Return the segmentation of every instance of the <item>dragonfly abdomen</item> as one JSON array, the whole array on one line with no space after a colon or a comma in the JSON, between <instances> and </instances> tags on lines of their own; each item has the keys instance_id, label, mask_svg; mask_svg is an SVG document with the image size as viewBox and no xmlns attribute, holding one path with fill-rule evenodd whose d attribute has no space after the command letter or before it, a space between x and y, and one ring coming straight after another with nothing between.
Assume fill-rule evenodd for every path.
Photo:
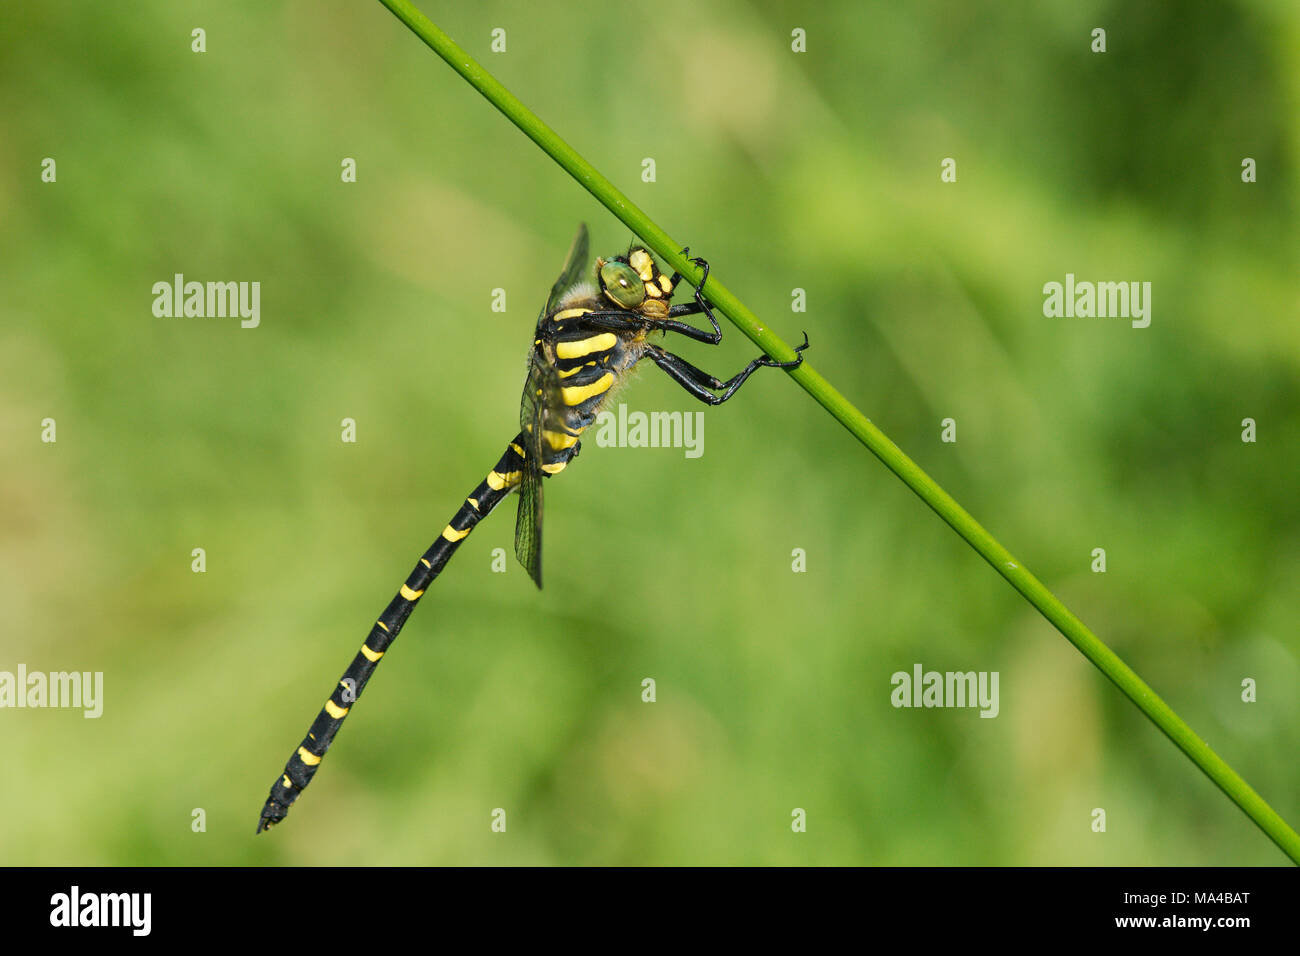
<instances>
[{"instance_id":1,"label":"dragonfly abdomen","mask_svg":"<svg viewBox=\"0 0 1300 956\"><path fill-rule=\"evenodd\" d=\"M293 803L310 782L348 714L423 594L475 526L495 508L520 482L524 465L523 436L519 434L511 443L494 468L468 497L440 535L422 557L373 626L355 657L340 679L300 745L289 759L280 778L272 787L260 817L258 832L273 826L285 817Z\"/></svg>"}]
</instances>

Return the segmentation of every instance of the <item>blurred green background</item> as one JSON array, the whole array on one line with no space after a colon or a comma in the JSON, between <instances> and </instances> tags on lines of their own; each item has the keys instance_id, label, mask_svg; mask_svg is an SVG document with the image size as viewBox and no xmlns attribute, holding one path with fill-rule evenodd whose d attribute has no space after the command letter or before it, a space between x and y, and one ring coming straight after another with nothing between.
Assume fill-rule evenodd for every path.
<instances>
[{"instance_id":1,"label":"blurred green background","mask_svg":"<svg viewBox=\"0 0 1300 956\"><path fill-rule=\"evenodd\" d=\"M595 446L547 490L546 590L539 595L516 564L493 574L492 550L512 548L513 503L482 525L424 600L285 826L253 837L265 793L393 589L513 435L531 328L579 220L591 223L594 253L625 250L630 234L381 7L356 2L55 4L10 0L0 18L0 669L104 671L103 718L66 710L0 710L0 861L12 864L1283 864L1284 856L1126 700L937 518L782 374L760 373L731 404L705 412L704 454ZM1298 180L1300 7L1284 3L871 3L423 3L423 8L789 341L809 330L809 360L1041 577L1294 825L1300 822L1300 617ZM261 281L261 324L153 317L151 285L180 272L195 280ZM1000 672L1001 714L891 708L891 673L924 668ZM1082 279L1152 281L1152 322L1044 318L1042 286L1070 272ZM696 411L695 402L651 366L618 398L632 409ZM733 329L719 349L680 343L690 361L729 376L756 351ZM1089 52L1093 27L1106 28L1108 53ZM940 183L942 158L957 159L958 182ZM1241 183L1242 157L1257 160L1258 183ZM358 182L340 182L342 158L357 159ZM793 288L807 290L807 314L791 314ZM357 443L340 441L341 419L357 420ZM490 832L495 807L507 809L508 833ZM807 833L790 832L794 807L808 811ZM57 160L57 183L40 181L42 158ZM657 680L658 702L641 702L642 678ZM1107 573L1089 571L1095 547L1107 549ZM57 444L40 442L44 418L57 420ZM1245 417L1257 420L1258 443L1240 441ZM940 442L940 420L952 417L958 442ZM1258 702L1240 701L1245 677L1258 681ZM807 53L791 52L793 28L807 30ZM492 29L506 30L506 53L489 51ZM1094 807L1107 810L1107 833L1090 830ZM191 52L192 28L206 29L206 53ZM207 573L191 572L193 548L206 549Z\"/></svg>"}]
</instances>

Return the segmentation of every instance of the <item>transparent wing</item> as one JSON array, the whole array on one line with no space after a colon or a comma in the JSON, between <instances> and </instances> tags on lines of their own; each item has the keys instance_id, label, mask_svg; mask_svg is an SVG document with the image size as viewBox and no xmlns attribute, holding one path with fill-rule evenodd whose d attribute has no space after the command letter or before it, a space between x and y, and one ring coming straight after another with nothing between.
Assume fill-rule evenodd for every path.
<instances>
[{"instance_id":1,"label":"transparent wing","mask_svg":"<svg viewBox=\"0 0 1300 956\"><path fill-rule=\"evenodd\" d=\"M541 560L543 497L542 446L544 429L559 430L560 388L558 376L554 368L534 350L531 355L520 411L520 429L525 441L525 461L520 485L515 538L516 556L538 587L542 587ZM539 316L539 327L544 318L554 312L567 292L581 282L588 267L589 239L585 222L580 224L563 267Z\"/></svg>"},{"instance_id":2,"label":"transparent wing","mask_svg":"<svg viewBox=\"0 0 1300 956\"><path fill-rule=\"evenodd\" d=\"M516 556L540 590L542 586L541 569L542 515L543 509L542 474L542 433L546 425L548 408L555 408L560 383L554 369L538 355L531 361L521 403L520 429L525 445L525 459L520 487L515 537Z\"/></svg>"},{"instance_id":3,"label":"transparent wing","mask_svg":"<svg viewBox=\"0 0 1300 956\"><path fill-rule=\"evenodd\" d=\"M520 487L515 538L516 557L540 590L542 586L541 571L541 527L543 502L542 479L538 470L529 466L525 470Z\"/></svg>"},{"instance_id":4,"label":"transparent wing","mask_svg":"<svg viewBox=\"0 0 1300 956\"><path fill-rule=\"evenodd\" d=\"M553 286L542 313L543 317L553 312L565 293L582 280L588 265L589 248L588 233L585 223L580 223L562 271Z\"/></svg>"}]
</instances>

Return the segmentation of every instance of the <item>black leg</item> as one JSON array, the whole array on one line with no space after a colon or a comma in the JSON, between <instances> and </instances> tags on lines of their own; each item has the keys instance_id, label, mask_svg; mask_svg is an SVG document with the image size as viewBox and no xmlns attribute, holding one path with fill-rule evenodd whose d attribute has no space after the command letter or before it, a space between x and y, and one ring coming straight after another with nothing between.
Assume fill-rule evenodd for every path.
<instances>
[{"instance_id":1,"label":"black leg","mask_svg":"<svg viewBox=\"0 0 1300 956\"><path fill-rule=\"evenodd\" d=\"M700 257L689 257L689 246L681 250L682 255L688 257L690 261L701 267L703 274L699 283L695 290L695 297L702 310L708 312L708 307L701 295L709 274L710 267L708 262ZM679 272L675 271L670 278L670 283L675 290L684 277Z\"/></svg>"},{"instance_id":2,"label":"black leg","mask_svg":"<svg viewBox=\"0 0 1300 956\"><path fill-rule=\"evenodd\" d=\"M631 313L625 311L610 310L585 312L572 321L581 321L583 324L613 332L632 332L646 327L647 321L640 319L632 319L628 317Z\"/></svg>"},{"instance_id":3,"label":"black leg","mask_svg":"<svg viewBox=\"0 0 1300 956\"><path fill-rule=\"evenodd\" d=\"M739 373L727 381L723 381L701 370L680 357L657 346L646 346L645 354L694 397L712 406L720 405L732 396L757 368L772 367L787 369L797 367L802 361L802 353L808 346L806 333L803 344L795 349L797 356L793 361L781 363L763 355L753 360ZM713 394L718 390L722 394Z\"/></svg>"},{"instance_id":4,"label":"black leg","mask_svg":"<svg viewBox=\"0 0 1300 956\"><path fill-rule=\"evenodd\" d=\"M699 257L692 257L690 261L700 266L704 273L694 292L695 303L670 307L669 313L670 318L703 313L707 316L713 328L713 334L703 333L703 337L686 333L691 338L716 344L721 341L721 329L708 303L702 294L708 278L710 267L707 261ZM683 280L681 274L675 271L669 280L674 289ZM683 255L689 255L689 246L682 250ZM675 332L681 329L670 329Z\"/></svg>"},{"instance_id":5,"label":"black leg","mask_svg":"<svg viewBox=\"0 0 1300 956\"><path fill-rule=\"evenodd\" d=\"M710 338L705 340L712 340L714 344L721 339L721 329L709 307L697 302L671 306L668 313L671 320L685 316L694 315L705 313L714 327L714 333L702 333Z\"/></svg>"},{"instance_id":6,"label":"black leg","mask_svg":"<svg viewBox=\"0 0 1300 956\"><path fill-rule=\"evenodd\" d=\"M695 262L698 264L702 264L702 268L707 268L707 264L704 264L704 260L696 258L689 258L689 246L681 249L681 255L688 257L689 261ZM670 282L674 289L679 285L683 277L679 272L675 271L670 278ZM707 270L705 276L707 279Z\"/></svg>"},{"instance_id":7,"label":"black leg","mask_svg":"<svg viewBox=\"0 0 1300 956\"><path fill-rule=\"evenodd\" d=\"M652 329L678 333L694 340L717 345L721 340L721 329L714 320L715 331L711 333L697 328L687 323L670 319L664 320L641 319L633 320L627 318L628 313L620 311L600 311L584 313L579 317L580 321L593 327L615 332L632 331L648 327ZM694 311L677 314L696 314Z\"/></svg>"}]
</instances>

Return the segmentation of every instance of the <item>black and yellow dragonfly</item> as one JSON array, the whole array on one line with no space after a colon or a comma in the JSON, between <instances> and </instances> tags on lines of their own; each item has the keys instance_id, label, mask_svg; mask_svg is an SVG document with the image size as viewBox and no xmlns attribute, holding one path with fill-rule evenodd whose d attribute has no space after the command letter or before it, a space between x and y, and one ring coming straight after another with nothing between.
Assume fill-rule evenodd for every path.
<instances>
[{"instance_id":1,"label":"black and yellow dragonfly","mask_svg":"<svg viewBox=\"0 0 1300 956\"><path fill-rule=\"evenodd\" d=\"M542 479L561 472L579 452L582 432L591 425L623 376L643 358L649 358L694 396L713 406L726 401L760 367L794 368L808 345L806 334L794 360L782 363L761 355L726 382L706 373L648 339L652 333L675 333L700 342L717 345L722 337L719 325L703 294L709 267L703 259L692 259L704 272L691 304L669 305L681 275L664 275L647 249L633 244L626 255L596 260L593 280L588 271L588 239L585 224L578 231L564 267L539 315L521 404L520 430L495 466L468 497L389 602L271 790L260 816L257 833L280 822L312 779L346 717L423 594L473 528L515 489L519 494L515 541L516 557L541 588ZM713 329L708 332L682 321L682 317L703 313Z\"/></svg>"}]
</instances>

